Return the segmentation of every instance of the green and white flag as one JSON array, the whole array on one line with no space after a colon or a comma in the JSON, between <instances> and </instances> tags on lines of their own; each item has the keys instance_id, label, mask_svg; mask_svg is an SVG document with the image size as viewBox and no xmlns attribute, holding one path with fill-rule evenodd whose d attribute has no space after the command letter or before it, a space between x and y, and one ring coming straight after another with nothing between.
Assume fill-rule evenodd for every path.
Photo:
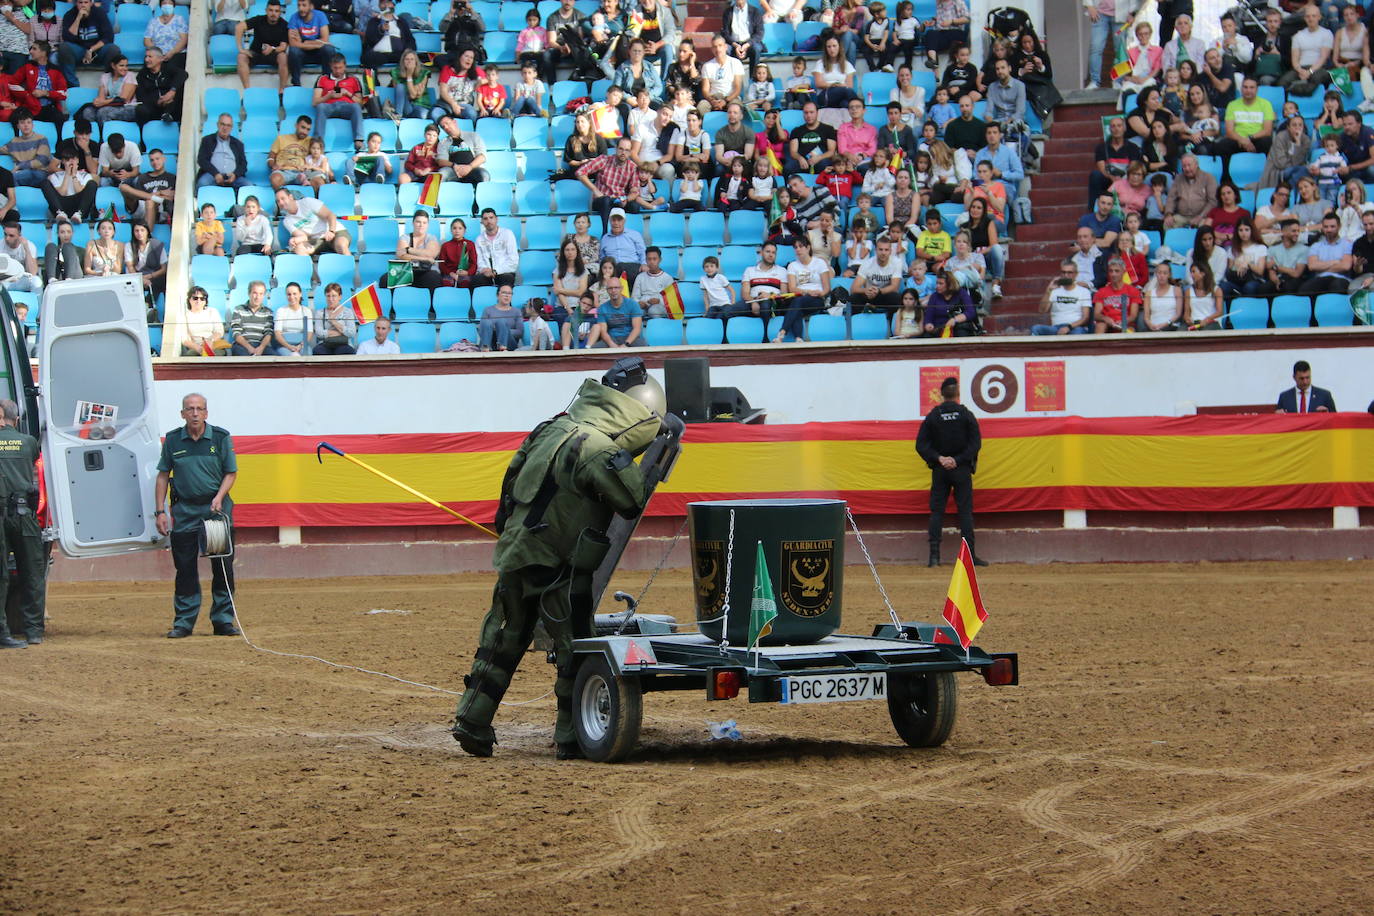
<instances>
[{"instance_id":1,"label":"green and white flag","mask_svg":"<svg viewBox=\"0 0 1374 916\"><path fill-rule=\"evenodd\" d=\"M403 260L390 260L387 275L387 288L395 288L413 285L413 276L414 270L412 262Z\"/></svg>"},{"instance_id":2,"label":"green and white flag","mask_svg":"<svg viewBox=\"0 0 1374 916\"><path fill-rule=\"evenodd\" d=\"M771 575L765 557L763 545L760 540L757 544L756 570L752 597L749 627L748 645L751 649L765 636L772 632L772 622L778 615L776 602L771 581Z\"/></svg>"},{"instance_id":3,"label":"green and white flag","mask_svg":"<svg viewBox=\"0 0 1374 916\"><path fill-rule=\"evenodd\" d=\"M1341 66L1331 68L1328 72L1333 86L1344 95L1348 96L1353 94L1353 84L1348 72L1345 67Z\"/></svg>"}]
</instances>

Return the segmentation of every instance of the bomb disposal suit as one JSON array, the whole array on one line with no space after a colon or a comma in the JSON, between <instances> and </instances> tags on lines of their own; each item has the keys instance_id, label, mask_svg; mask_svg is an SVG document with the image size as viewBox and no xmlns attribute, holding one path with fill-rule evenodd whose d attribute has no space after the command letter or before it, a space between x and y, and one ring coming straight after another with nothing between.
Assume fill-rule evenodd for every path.
<instances>
[{"instance_id":1,"label":"bomb disposal suit","mask_svg":"<svg viewBox=\"0 0 1374 916\"><path fill-rule=\"evenodd\" d=\"M593 635L592 576L610 548L605 531L615 512L629 519L640 514L646 497L643 477L635 460L660 432L663 392L645 372L642 361L635 357L620 360L601 382L585 380L567 411L537 426L518 449L505 474L495 526L500 536L494 556L497 579L490 609L483 622L474 664L458 707L452 734L469 754L489 757L496 737L490 724L541 619L552 640L557 675L554 690L557 702L556 740L559 758L580 756L573 726L571 700L575 673L572 640Z\"/></svg>"}]
</instances>

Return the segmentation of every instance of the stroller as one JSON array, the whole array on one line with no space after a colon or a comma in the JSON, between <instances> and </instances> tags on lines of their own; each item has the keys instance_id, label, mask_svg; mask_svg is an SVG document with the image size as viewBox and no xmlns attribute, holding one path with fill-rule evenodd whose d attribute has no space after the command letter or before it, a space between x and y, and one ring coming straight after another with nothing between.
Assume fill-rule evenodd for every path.
<instances>
[{"instance_id":1,"label":"stroller","mask_svg":"<svg viewBox=\"0 0 1374 916\"><path fill-rule=\"evenodd\" d=\"M572 51L572 72L568 78L575 81L592 82L602 79L605 75L579 27L573 26L562 26L559 31L560 38Z\"/></svg>"},{"instance_id":2,"label":"stroller","mask_svg":"<svg viewBox=\"0 0 1374 916\"><path fill-rule=\"evenodd\" d=\"M986 20L986 29L993 37L1015 42L1023 30L1035 31L1030 15L1020 8L1010 7L997 7L988 12Z\"/></svg>"}]
</instances>

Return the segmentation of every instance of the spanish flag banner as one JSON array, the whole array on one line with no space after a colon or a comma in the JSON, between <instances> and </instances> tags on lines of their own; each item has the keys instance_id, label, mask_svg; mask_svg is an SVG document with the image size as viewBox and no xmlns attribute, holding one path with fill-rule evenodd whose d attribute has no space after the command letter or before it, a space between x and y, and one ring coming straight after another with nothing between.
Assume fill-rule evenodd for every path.
<instances>
[{"instance_id":1,"label":"spanish flag banner","mask_svg":"<svg viewBox=\"0 0 1374 916\"><path fill-rule=\"evenodd\" d=\"M764 145L764 154L772 169L774 175L781 175L783 171L782 166L778 158L771 145Z\"/></svg>"},{"instance_id":2,"label":"spanish flag banner","mask_svg":"<svg viewBox=\"0 0 1374 916\"><path fill-rule=\"evenodd\" d=\"M353 310L358 321L363 324L374 322L382 315L376 284L372 283L363 289L356 292L351 298L349 303Z\"/></svg>"},{"instance_id":3,"label":"spanish flag banner","mask_svg":"<svg viewBox=\"0 0 1374 916\"><path fill-rule=\"evenodd\" d=\"M954 629L962 647L967 650L988 616L984 608L976 581L971 551L966 540L961 540L961 549L954 568L943 613L943 617Z\"/></svg>"},{"instance_id":4,"label":"spanish flag banner","mask_svg":"<svg viewBox=\"0 0 1374 916\"><path fill-rule=\"evenodd\" d=\"M892 156L889 165L889 169L894 175L901 171L905 157L903 150L899 148Z\"/></svg>"},{"instance_id":5,"label":"spanish flag banner","mask_svg":"<svg viewBox=\"0 0 1374 916\"><path fill-rule=\"evenodd\" d=\"M215 350L210 340L205 338L201 338L200 355L211 357L215 356Z\"/></svg>"},{"instance_id":6,"label":"spanish flag banner","mask_svg":"<svg viewBox=\"0 0 1374 916\"><path fill-rule=\"evenodd\" d=\"M685 313L684 303L676 281L673 281L664 291L663 295L665 308L670 318L682 320Z\"/></svg>"},{"instance_id":7,"label":"spanish flag banner","mask_svg":"<svg viewBox=\"0 0 1374 916\"><path fill-rule=\"evenodd\" d=\"M622 271L620 278L622 295L626 298L630 298L631 292L627 271Z\"/></svg>"},{"instance_id":8,"label":"spanish flag banner","mask_svg":"<svg viewBox=\"0 0 1374 916\"><path fill-rule=\"evenodd\" d=\"M435 172L426 177L418 201L420 205L437 209L439 204L440 186L443 178Z\"/></svg>"}]
</instances>

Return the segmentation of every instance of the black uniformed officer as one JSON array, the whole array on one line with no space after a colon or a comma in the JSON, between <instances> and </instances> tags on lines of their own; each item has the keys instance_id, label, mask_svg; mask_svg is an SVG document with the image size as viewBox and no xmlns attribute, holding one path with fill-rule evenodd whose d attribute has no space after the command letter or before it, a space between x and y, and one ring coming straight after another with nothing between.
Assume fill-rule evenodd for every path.
<instances>
[{"instance_id":1,"label":"black uniformed officer","mask_svg":"<svg viewBox=\"0 0 1374 916\"><path fill-rule=\"evenodd\" d=\"M14 400L0 400L0 511L5 515L0 530L4 534L0 544L0 558L13 551L16 564L14 587L19 589L19 605L28 645L41 644L44 637L43 607L38 600L42 594L45 570L41 533L36 517L38 498L35 466L40 450L36 439L18 430L19 410ZM7 649L25 645L11 635L9 626L0 610L0 646ZM0 567L0 608L4 608L10 583Z\"/></svg>"},{"instance_id":2,"label":"black uniformed officer","mask_svg":"<svg viewBox=\"0 0 1374 916\"><path fill-rule=\"evenodd\" d=\"M958 378L950 377L943 380L940 391L944 401L932 409L921 424L916 441L916 451L933 471L930 491L929 550L928 566L940 566L940 547L944 513L951 488L956 502L962 537L968 542L975 566L986 566L986 562L978 558L974 545L973 502L972 476L975 472L981 444L979 425L973 414L959 402Z\"/></svg>"},{"instance_id":3,"label":"black uniformed officer","mask_svg":"<svg viewBox=\"0 0 1374 916\"><path fill-rule=\"evenodd\" d=\"M166 637L179 638L191 635L201 607L201 590L198 572L199 545L202 522L213 514L221 512L232 521L232 503L228 495L238 473L231 437L226 430L207 424L207 401L201 394L189 394L183 398L181 414L187 424L166 434L159 463L156 487L157 531L171 536L171 547L176 573L173 626ZM214 635L238 635L230 595L233 588L232 557L212 560L212 596L211 619ZM170 480L170 522L166 506Z\"/></svg>"}]
</instances>

